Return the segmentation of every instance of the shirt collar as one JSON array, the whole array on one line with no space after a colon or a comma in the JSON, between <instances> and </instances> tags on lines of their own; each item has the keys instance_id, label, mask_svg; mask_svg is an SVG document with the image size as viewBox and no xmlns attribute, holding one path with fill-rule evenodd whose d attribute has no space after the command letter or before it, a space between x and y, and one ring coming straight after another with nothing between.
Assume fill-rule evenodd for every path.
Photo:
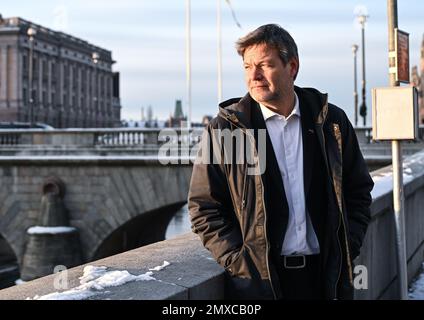
<instances>
[{"instance_id":1,"label":"shirt collar","mask_svg":"<svg viewBox=\"0 0 424 320\"><path fill-rule=\"evenodd\" d=\"M295 91L294 93L295 99L295 104L293 109L289 116L285 117L280 115L277 113L271 110L265 106L261 104L259 104L265 121L275 116L280 117L287 121L288 119L294 115L300 116L299 100L297 95Z\"/></svg>"}]
</instances>

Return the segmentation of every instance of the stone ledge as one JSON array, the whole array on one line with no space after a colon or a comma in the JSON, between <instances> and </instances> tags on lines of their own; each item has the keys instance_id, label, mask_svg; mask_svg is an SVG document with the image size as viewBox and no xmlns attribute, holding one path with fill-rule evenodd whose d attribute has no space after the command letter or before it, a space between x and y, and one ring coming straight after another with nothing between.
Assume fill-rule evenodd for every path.
<instances>
[{"instance_id":1,"label":"stone ledge","mask_svg":"<svg viewBox=\"0 0 424 320\"><path fill-rule=\"evenodd\" d=\"M202 245L197 235L188 233L172 239L159 242L73 268L68 270L68 290L79 285L79 279L82 275L84 266L90 265L97 266L105 266L110 270L127 270L130 274L139 275L145 273L151 268L162 265L165 260L171 264L160 271L153 271L153 277L157 280L131 282L115 287L108 287L87 299L94 300L112 299L117 300L149 300L178 299L224 299L224 271L211 257L209 253ZM59 291L54 288L55 275L51 275L6 289L0 291L0 300L23 300Z\"/></svg>"}]
</instances>

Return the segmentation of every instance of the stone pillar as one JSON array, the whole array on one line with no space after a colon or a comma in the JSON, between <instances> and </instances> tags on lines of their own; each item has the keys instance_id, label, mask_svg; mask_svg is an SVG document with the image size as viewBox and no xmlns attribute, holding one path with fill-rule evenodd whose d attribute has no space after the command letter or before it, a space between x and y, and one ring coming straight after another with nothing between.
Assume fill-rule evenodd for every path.
<instances>
[{"instance_id":1,"label":"stone pillar","mask_svg":"<svg viewBox=\"0 0 424 320\"><path fill-rule=\"evenodd\" d=\"M62 121L63 115L63 111L64 101L63 97L64 91L64 65L63 60L59 57L58 60L58 81L56 93L58 100L57 100L59 105L57 107L57 127L61 128L62 126L63 128L63 119ZM60 53L61 48L58 48L59 52L60 57L61 53L61 51Z\"/></svg>"},{"instance_id":2,"label":"stone pillar","mask_svg":"<svg viewBox=\"0 0 424 320\"><path fill-rule=\"evenodd\" d=\"M9 101L9 105L14 108L17 108L18 96L18 84L17 80L18 70L18 52L16 47L8 46L7 51L7 98Z\"/></svg>"},{"instance_id":3,"label":"stone pillar","mask_svg":"<svg viewBox=\"0 0 424 320\"><path fill-rule=\"evenodd\" d=\"M32 227L27 230L27 238L26 249L22 260L21 279L25 281L29 281L53 273L56 266L63 266L70 268L82 264L81 249L78 230L69 226L69 217L63 201L65 193L65 186L61 180L55 177L47 179L43 185L40 214L38 221L38 225Z\"/></svg>"},{"instance_id":4,"label":"stone pillar","mask_svg":"<svg viewBox=\"0 0 424 320\"><path fill-rule=\"evenodd\" d=\"M53 79L52 72L52 64L53 62L51 57L48 57L47 64L48 62L47 73L48 73L47 78L47 100L45 103L48 107L49 111L49 115L51 116L53 109L52 92L52 77ZM54 125L53 122L52 125Z\"/></svg>"},{"instance_id":5,"label":"stone pillar","mask_svg":"<svg viewBox=\"0 0 424 320\"><path fill-rule=\"evenodd\" d=\"M7 47L0 47L0 107L6 107L7 103L6 104L7 96L7 71L8 73L7 64Z\"/></svg>"},{"instance_id":6,"label":"stone pillar","mask_svg":"<svg viewBox=\"0 0 424 320\"><path fill-rule=\"evenodd\" d=\"M76 119L76 126L79 127L81 122L82 112L82 106L81 99L82 95L81 90L82 86L81 81L82 83L82 73L81 66L79 63L76 68L77 68L77 83L76 102L77 106Z\"/></svg>"},{"instance_id":7,"label":"stone pillar","mask_svg":"<svg viewBox=\"0 0 424 320\"><path fill-rule=\"evenodd\" d=\"M84 116L83 122L83 126L86 127L88 126L88 116L91 108L92 98L92 94L91 75L91 68L87 65L86 72L86 100L84 108L83 116Z\"/></svg>"},{"instance_id":8,"label":"stone pillar","mask_svg":"<svg viewBox=\"0 0 424 320\"><path fill-rule=\"evenodd\" d=\"M38 67L38 73L37 98L37 103L34 104L35 108L34 113L34 118L36 122L42 122L43 120L44 113L45 111L43 107L44 102L43 99L43 57L41 53L38 54L38 59L37 63Z\"/></svg>"},{"instance_id":9,"label":"stone pillar","mask_svg":"<svg viewBox=\"0 0 424 320\"><path fill-rule=\"evenodd\" d=\"M73 104L73 92L74 94L73 88L74 74L73 63L68 63L69 71L68 69L69 74L68 93L68 105L69 105L67 110L65 110L68 116L68 125L66 126L73 126L74 116L74 110L75 106Z\"/></svg>"}]
</instances>

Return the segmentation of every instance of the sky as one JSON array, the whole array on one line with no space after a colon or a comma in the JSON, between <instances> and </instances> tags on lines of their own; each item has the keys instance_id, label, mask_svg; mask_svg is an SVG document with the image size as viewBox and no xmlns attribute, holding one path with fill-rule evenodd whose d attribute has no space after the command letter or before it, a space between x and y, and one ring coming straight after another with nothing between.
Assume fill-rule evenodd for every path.
<instances>
[{"instance_id":1,"label":"sky","mask_svg":"<svg viewBox=\"0 0 424 320\"><path fill-rule=\"evenodd\" d=\"M183 100L183 111L187 113L188 100L187 95L185 53L185 0L88 0L44 0L40 1L22 0L9 1L1 0L0 13L5 17L18 16L53 29L65 32L112 51L112 58L117 61L112 68L121 74L121 88L122 119L140 120L142 107L146 111L149 105L153 108L153 116L164 120L174 111L176 99ZM366 27L365 38L368 120L366 125L371 125L371 88L388 86L388 59L387 0L366 0L362 1L348 0L296 0L268 0L254 1L230 0L241 29L234 22L230 9L225 0L221 0L223 85L223 100L243 96L246 92L241 58L236 53L234 45L238 38L264 24L277 23L289 31L297 43L299 51L300 69L296 85L316 88L329 94L329 100L344 109L353 121L353 65L352 44L361 44L361 30L355 20L354 10L359 6L366 7L369 17ZM217 47L216 16L217 0L191 0L192 121L200 121L203 115L216 115L218 110L217 83ZM398 20L400 29L410 34L410 66L419 64L421 43L424 31L424 0L406 0L398 2ZM361 66L361 45L358 52L358 87L360 92Z\"/></svg>"}]
</instances>

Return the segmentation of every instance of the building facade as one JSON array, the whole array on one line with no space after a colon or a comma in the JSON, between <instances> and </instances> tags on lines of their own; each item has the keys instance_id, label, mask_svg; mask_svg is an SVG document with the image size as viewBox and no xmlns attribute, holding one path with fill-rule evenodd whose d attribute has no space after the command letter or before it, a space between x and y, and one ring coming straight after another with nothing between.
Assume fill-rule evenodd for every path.
<instances>
[{"instance_id":1,"label":"building facade","mask_svg":"<svg viewBox=\"0 0 424 320\"><path fill-rule=\"evenodd\" d=\"M56 128L81 127L109 127L120 126L121 107L119 93L119 73L112 71L113 60L111 51L93 45L83 40L61 32L57 32L17 17L9 18L0 17L0 121L15 122L39 122L48 124ZM30 28L36 31L32 41L27 33ZM30 72L30 59L32 55L32 76ZM32 78L32 101L30 83L29 78Z\"/></svg>"}]
</instances>

